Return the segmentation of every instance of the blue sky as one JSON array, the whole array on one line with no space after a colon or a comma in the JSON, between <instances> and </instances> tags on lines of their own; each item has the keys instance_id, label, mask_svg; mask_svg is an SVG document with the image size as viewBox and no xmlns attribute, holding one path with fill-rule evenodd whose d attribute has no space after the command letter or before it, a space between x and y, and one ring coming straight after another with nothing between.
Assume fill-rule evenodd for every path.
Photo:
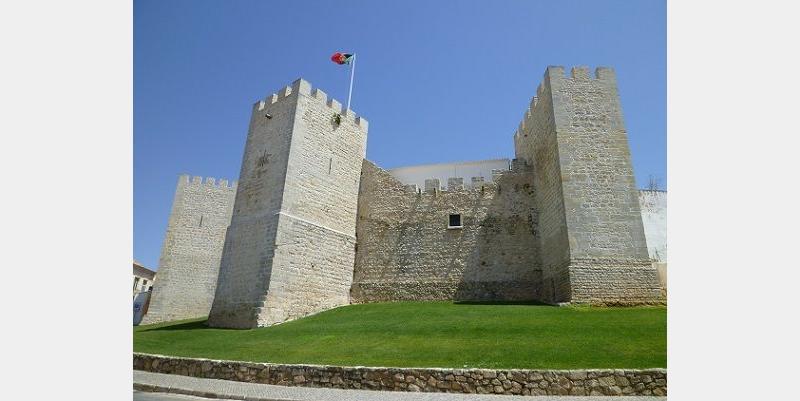
<instances>
[{"instance_id":1,"label":"blue sky","mask_svg":"<svg viewBox=\"0 0 800 401\"><path fill-rule=\"evenodd\" d=\"M666 3L662 1L283 1L170 1L134 0L134 258L156 270L178 175L182 173L237 180L252 104L301 76L345 104L349 70L328 60L335 50L358 53L352 108L370 122L367 158L386 168L417 164L513 157L512 136L548 65L615 67L638 187L646 187L649 175L658 176L666 189Z\"/></svg>"}]
</instances>

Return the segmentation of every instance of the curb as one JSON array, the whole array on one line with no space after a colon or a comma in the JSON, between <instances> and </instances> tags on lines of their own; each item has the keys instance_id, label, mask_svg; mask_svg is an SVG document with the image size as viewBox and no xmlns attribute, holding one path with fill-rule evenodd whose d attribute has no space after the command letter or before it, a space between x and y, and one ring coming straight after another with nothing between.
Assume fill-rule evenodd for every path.
<instances>
[{"instance_id":1,"label":"curb","mask_svg":"<svg viewBox=\"0 0 800 401\"><path fill-rule=\"evenodd\" d=\"M247 397L241 397L233 395L209 392L166 386L162 386L138 383L134 382L133 387L134 390L145 392L152 392L176 394L186 395L216 399L239 399L243 400ZM275 399L259 398L256 399L252 398L247 398L249 400L256 401L275 401Z\"/></svg>"},{"instance_id":2,"label":"curb","mask_svg":"<svg viewBox=\"0 0 800 401\"><path fill-rule=\"evenodd\" d=\"M355 401L518 401L520 396L512 395L482 394L424 393L414 393L391 391L380 391L345 389L288 387L256 383L246 383L215 379L209 379L133 370L133 391L140 392L180 395L210 399L257 401L299 401L322 400ZM620 400L614 396L572 396L554 395L536 399L547 401L607 401ZM666 396L636 396L623 398L619 401L666 401Z\"/></svg>"},{"instance_id":3,"label":"curb","mask_svg":"<svg viewBox=\"0 0 800 401\"><path fill-rule=\"evenodd\" d=\"M501 369L400 368L384 367L356 367L317 365L293 365L217 360L134 353L133 358L133 369L139 371L200 379L213 379L229 382L275 385L285 388L322 388L348 390L389 391L395 393L414 393L489 394L515 396L560 395L583 396L667 396L667 370L659 368L638 370L622 369L553 370ZM248 399L256 399L259 394L248 394ZM154 385L173 384L172 382L155 382ZM293 394L280 394L286 398ZM203 393L206 397L215 395ZM216 388L203 388L212 391Z\"/></svg>"}]
</instances>

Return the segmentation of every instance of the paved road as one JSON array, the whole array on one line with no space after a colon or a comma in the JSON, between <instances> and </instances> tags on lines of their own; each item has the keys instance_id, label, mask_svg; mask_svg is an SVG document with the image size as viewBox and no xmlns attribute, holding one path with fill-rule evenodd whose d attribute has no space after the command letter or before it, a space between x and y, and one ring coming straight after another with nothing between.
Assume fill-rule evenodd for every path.
<instances>
[{"instance_id":1,"label":"paved road","mask_svg":"<svg viewBox=\"0 0 800 401\"><path fill-rule=\"evenodd\" d=\"M139 391L133 390L133 401L207 401L210 399L193 396L177 394ZM220 399L216 399L216 401L229 401L231 400Z\"/></svg>"},{"instance_id":2,"label":"paved road","mask_svg":"<svg viewBox=\"0 0 800 401\"><path fill-rule=\"evenodd\" d=\"M653 400L666 401L666 397L627 397L622 398L616 397L607 397L587 396L583 397L555 396L537 396L535 397L518 397L518 401L570 401L574 400L583 401L606 401ZM167 393L151 392L144 392L133 390L133 401L210 401L211 399L187 395ZM228 399L221 399L217 398L212 401L235 401ZM310 400L328 400L325 398L315 398ZM274 399L274 401L286 401L286 399ZM373 398L376 400L379 398Z\"/></svg>"},{"instance_id":3,"label":"paved road","mask_svg":"<svg viewBox=\"0 0 800 401\"><path fill-rule=\"evenodd\" d=\"M599 396L545 396L527 397L521 396L437 393L419 393L391 391L348 390L324 388L292 387L197 378L140 371L134 370L134 382L136 388L159 392L151 393L134 391L134 401L205 401L209 399L186 394L204 395L224 400L229 399L246 399L264 401L444 401L523 401L527 400L544 401L666 401L666 397L638 396L613 397ZM184 394L166 394L167 390L173 393L179 392Z\"/></svg>"}]
</instances>

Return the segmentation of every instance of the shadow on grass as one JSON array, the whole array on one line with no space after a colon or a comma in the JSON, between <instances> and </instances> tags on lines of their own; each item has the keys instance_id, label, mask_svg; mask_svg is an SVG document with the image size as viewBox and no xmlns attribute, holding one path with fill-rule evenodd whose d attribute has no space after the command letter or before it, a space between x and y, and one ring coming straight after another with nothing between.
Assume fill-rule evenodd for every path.
<instances>
[{"instance_id":1,"label":"shadow on grass","mask_svg":"<svg viewBox=\"0 0 800 401\"><path fill-rule=\"evenodd\" d=\"M548 304L543 302L531 300L532 301L473 301L466 300L462 301L454 301L454 305L523 305L540 306L559 307L556 305Z\"/></svg>"},{"instance_id":2,"label":"shadow on grass","mask_svg":"<svg viewBox=\"0 0 800 401\"><path fill-rule=\"evenodd\" d=\"M154 327L150 328L144 328L139 330L139 332L156 331L169 331L188 330L192 330L213 329L207 325L207 320L198 320L200 321L184 322L186 323L169 324L165 326Z\"/></svg>"},{"instance_id":3,"label":"shadow on grass","mask_svg":"<svg viewBox=\"0 0 800 401\"><path fill-rule=\"evenodd\" d=\"M230 328L225 328L209 327L207 319L176 323L163 323L152 326L156 327L148 327L140 326L137 332L167 331L212 330L220 330L241 331L244 329ZM537 301L477 301L464 300L460 301L453 301L453 305L484 305L488 306L511 305L534 306L544 306L558 308L558 306Z\"/></svg>"}]
</instances>

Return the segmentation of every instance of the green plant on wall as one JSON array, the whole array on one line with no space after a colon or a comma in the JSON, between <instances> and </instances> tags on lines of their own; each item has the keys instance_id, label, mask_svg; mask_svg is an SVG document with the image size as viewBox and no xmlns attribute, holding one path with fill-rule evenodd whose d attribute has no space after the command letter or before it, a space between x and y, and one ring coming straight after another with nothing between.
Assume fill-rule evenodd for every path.
<instances>
[{"instance_id":1,"label":"green plant on wall","mask_svg":"<svg viewBox=\"0 0 800 401\"><path fill-rule=\"evenodd\" d=\"M341 124L341 119L342 117L340 113L334 113L331 120L333 124L337 126Z\"/></svg>"}]
</instances>

